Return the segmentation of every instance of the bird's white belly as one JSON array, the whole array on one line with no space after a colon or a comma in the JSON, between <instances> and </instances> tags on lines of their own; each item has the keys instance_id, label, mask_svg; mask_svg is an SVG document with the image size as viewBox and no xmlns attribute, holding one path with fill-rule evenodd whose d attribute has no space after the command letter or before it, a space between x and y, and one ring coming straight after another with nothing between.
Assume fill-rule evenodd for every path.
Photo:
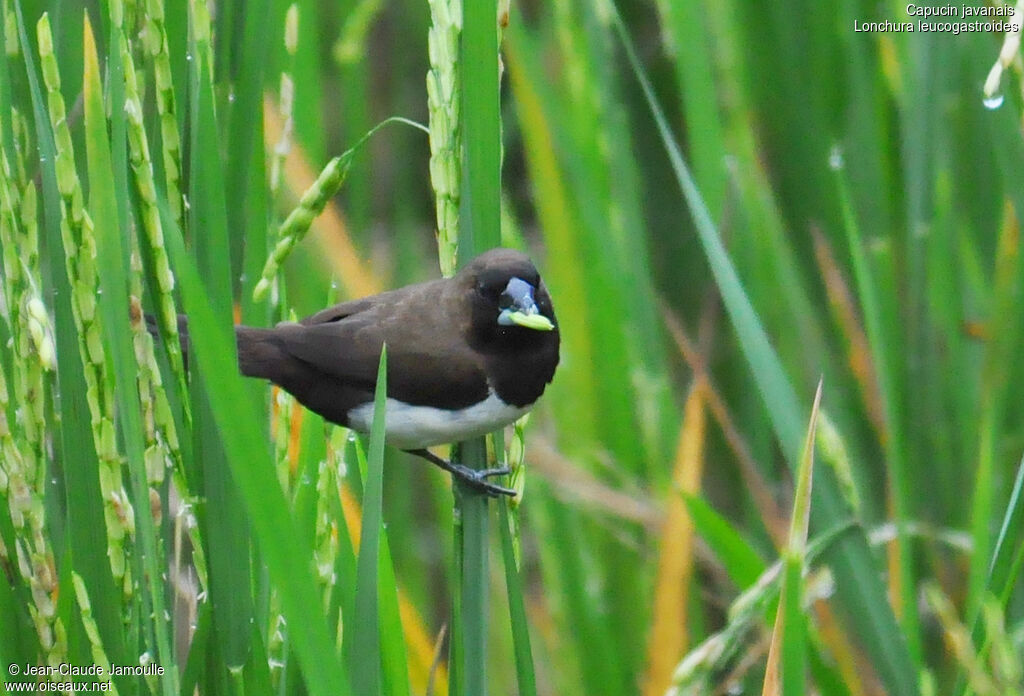
<instances>
[{"instance_id":1,"label":"bird's white belly","mask_svg":"<svg viewBox=\"0 0 1024 696\"><path fill-rule=\"evenodd\" d=\"M449 410L425 406L411 405L389 397L386 401L386 440L388 444L403 449L417 449L445 443L452 443L480 436L503 427L527 413L530 407L517 407L506 404L492 391L485 401L463 409ZM373 401L349 411L349 424L353 429L363 432L370 432L374 409Z\"/></svg>"}]
</instances>

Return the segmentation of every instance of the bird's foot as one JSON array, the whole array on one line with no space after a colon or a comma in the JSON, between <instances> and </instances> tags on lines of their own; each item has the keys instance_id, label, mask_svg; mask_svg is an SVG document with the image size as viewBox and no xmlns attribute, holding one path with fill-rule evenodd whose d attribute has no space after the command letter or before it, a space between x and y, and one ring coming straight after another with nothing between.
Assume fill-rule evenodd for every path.
<instances>
[{"instance_id":1,"label":"bird's foot","mask_svg":"<svg viewBox=\"0 0 1024 696\"><path fill-rule=\"evenodd\" d=\"M491 497L497 497L503 495L513 497L517 494L515 490L487 481L490 477L509 474L511 469L504 467L478 470L461 464L453 463L438 456L425 449L407 450L407 451L426 460L447 471L473 489L485 493Z\"/></svg>"},{"instance_id":2,"label":"bird's foot","mask_svg":"<svg viewBox=\"0 0 1024 696\"><path fill-rule=\"evenodd\" d=\"M493 498L504 494L513 498L516 494L516 490L486 481L489 477L505 475L510 473L510 469L506 467L479 470L458 464L451 463L450 472L471 487L487 494Z\"/></svg>"}]
</instances>

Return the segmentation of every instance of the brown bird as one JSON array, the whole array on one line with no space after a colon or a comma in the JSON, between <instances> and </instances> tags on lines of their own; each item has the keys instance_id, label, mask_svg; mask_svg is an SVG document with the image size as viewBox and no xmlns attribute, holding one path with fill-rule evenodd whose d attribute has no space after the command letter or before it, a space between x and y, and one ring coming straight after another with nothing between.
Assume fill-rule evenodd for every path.
<instances>
[{"instance_id":1,"label":"brown bird","mask_svg":"<svg viewBox=\"0 0 1024 696\"><path fill-rule=\"evenodd\" d=\"M559 334L551 299L533 263L525 254L509 249L495 249L479 255L452 278L425 282L336 305L296 322L286 322L269 329L238 326L236 332L240 371L243 375L266 378L293 395L303 405L332 422L364 433L369 431L374 409L373 397L382 345L387 344L387 390L385 442L424 458L490 495L515 495L512 490L487 481L488 477L508 473L507 469L478 470L444 460L425 449L433 445L463 441L506 426L529 411L551 381L559 360Z\"/></svg>"}]
</instances>

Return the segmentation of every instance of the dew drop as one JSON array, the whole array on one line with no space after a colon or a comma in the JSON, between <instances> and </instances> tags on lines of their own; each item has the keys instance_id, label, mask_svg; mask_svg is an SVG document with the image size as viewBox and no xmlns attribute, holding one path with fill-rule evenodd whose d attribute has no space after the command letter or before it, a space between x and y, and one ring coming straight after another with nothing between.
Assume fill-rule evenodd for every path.
<instances>
[{"instance_id":1,"label":"dew drop","mask_svg":"<svg viewBox=\"0 0 1024 696\"><path fill-rule=\"evenodd\" d=\"M987 109L992 110L998 109L1004 102L1004 95L1000 93L996 93L983 99L983 104Z\"/></svg>"},{"instance_id":2,"label":"dew drop","mask_svg":"<svg viewBox=\"0 0 1024 696\"><path fill-rule=\"evenodd\" d=\"M831 170L836 171L843 169L844 165L844 159L841 147L838 145L833 145L830 150L828 162Z\"/></svg>"}]
</instances>

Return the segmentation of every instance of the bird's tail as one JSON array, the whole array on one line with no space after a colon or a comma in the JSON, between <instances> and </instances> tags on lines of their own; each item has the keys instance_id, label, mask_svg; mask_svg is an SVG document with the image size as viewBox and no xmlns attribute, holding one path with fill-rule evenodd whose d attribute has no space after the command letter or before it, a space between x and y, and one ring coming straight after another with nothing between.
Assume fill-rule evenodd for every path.
<instances>
[{"instance_id":1,"label":"bird's tail","mask_svg":"<svg viewBox=\"0 0 1024 696\"><path fill-rule=\"evenodd\" d=\"M274 379L281 368L282 363L288 362L288 358L279 338L273 329L249 327L238 325L235 329L239 369L241 374L245 376Z\"/></svg>"}]
</instances>

